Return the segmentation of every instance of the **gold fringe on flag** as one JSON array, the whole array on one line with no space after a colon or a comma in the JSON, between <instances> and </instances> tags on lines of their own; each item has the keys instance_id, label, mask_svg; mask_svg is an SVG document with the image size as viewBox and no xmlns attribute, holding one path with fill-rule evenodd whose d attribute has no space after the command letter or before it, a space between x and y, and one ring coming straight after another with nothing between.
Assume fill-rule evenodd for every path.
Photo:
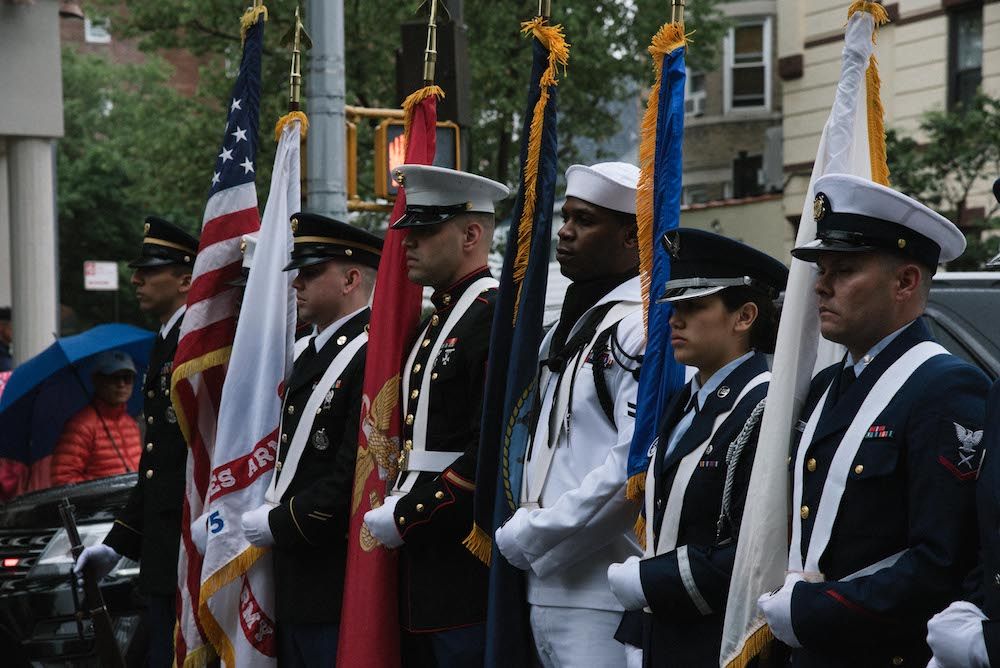
<instances>
[{"instance_id":1,"label":"gold fringe on flag","mask_svg":"<svg viewBox=\"0 0 1000 668\"><path fill-rule=\"evenodd\" d=\"M876 30L879 27L889 23L889 16L884 6L877 2L858 0L849 7L848 14L848 20L856 13L860 11L871 14L875 22Z\"/></svg>"},{"instance_id":2,"label":"gold fringe on flag","mask_svg":"<svg viewBox=\"0 0 1000 668\"><path fill-rule=\"evenodd\" d=\"M278 142L285 127L293 121L298 120L301 126L300 134L302 139L306 137L308 132L309 122L305 113L301 111L293 111L279 118L276 124L275 129L275 141Z\"/></svg>"},{"instance_id":3,"label":"gold fringe on flag","mask_svg":"<svg viewBox=\"0 0 1000 668\"><path fill-rule=\"evenodd\" d=\"M746 668L755 657L767 657L770 653L771 645L774 638L770 628L765 623L757 629L745 640L740 654L725 664L725 668Z\"/></svg>"},{"instance_id":4,"label":"gold fringe on flag","mask_svg":"<svg viewBox=\"0 0 1000 668\"><path fill-rule=\"evenodd\" d=\"M489 535L482 529L477 524L473 524L473 527L469 534L463 541L463 545L477 558L488 567L491 565L492 541Z\"/></svg>"},{"instance_id":5,"label":"gold fringe on flag","mask_svg":"<svg viewBox=\"0 0 1000 668\"><path fill-rule=\"evenodd\" d=\"M241 36L241 42L245 42L246 35L250 28L257 23L261 16L265 22L268 20L268 11L265 5L256 6L248 8L241 18L240 22L241 28L240 32Z\"/></svg>"},{"instance_id":6,"label":"gold fringe on flag","mask_svg":"<svg viewBox=\"0 0 1000 668\"><path fill-rule=\"evenodd\" d=\"M647 546L646 535L646 518L640 513L637 517L633 527L633 531L640 546L645 550Z\"/></svg>"},{"instance_id":7,"label":"gold fringe on flag","mask_svg":"<svg viewBox=\"0 0 1000 668\"><path fill-rule=\"evenodd\" d=\"M431 85L420 89L409 95L404 101L402 106L404 111L404 137L409 138L413 117L414 111L417 105L425 99L433 95L438 97L438 99L444 99L445 95L443 89L436 85Z\"/></svg>"},{"instance_id":8,"label":"gold fringe on flag","mask_svg":"<svg viewBox=\"0 0 1000 668\"><path fill-rule=\"evenodd\" d=\"M210 598L225 586L248 571L251 566L261 557L265 554L265 550L255 546L250 546L209 577L203 584L200 591L200 600L198 604L198 618L209 641L215 648L224 665L231 666L235 665L234 657L235 653L231 642L218 622L214 617L208 605Z\"/></svg>"},{"instance_id":9,"label":"gold fringe on flag","mask_svg":"<svg viewBox=\"0 0 1000 668\"><path fill-rule=\"evenodd\" d=\"M655 80L651 88L641 127L641 141L639 151L640 175L637 188L637 223L640 259L640 277L643 302L644 330L648 332L648 316L655 244L653 237L654 222L653 201L656 133L663 61L664 57L676 49L687 45L687 40L681 23L667 23L662 26L654 36L648 50L653 58L655 75ZM637 501L642 499L646 473L635 473L627 482L626 493L629 500Z\"/></svg>"},{"instance_id":10,"label":"gold fringe on flag","mask_svg":"<svg viewBox=\"0 0 1000 668\"><path fill-rule=\"evenodd\" d=\"M513 321L517 319L521 287L527 271L533 232L538 172L545 112L550 95L549 89L558 84L557 76L560 65L565 75L569 57L569 47L561 25L548 25L546 18L540 16L521 24L521 34L531 33L549 52L548 64L539 81L540 94L532 113L523 179L521 187L524 194L522 210L518 228L517 251L514 262L513 282L517 287L517 296L514 302Z\"/></svg>"}]
</instances>

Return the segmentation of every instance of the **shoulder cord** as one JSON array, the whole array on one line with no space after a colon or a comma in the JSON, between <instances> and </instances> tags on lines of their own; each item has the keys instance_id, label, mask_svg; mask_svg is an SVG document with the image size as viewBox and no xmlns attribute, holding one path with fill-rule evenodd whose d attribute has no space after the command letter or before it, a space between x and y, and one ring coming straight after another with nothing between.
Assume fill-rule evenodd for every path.
<instances>
[{"instance_id":1,"label":"shoulder cord","mask_svg":"<svg viewBox=\"0 0 1000 668\"><path fill-rule=\"evenodd\" d=\"M766 398L761 400L754 408L750 416L737 437L729 446L726 456L726 476L720 515L717 522L716 544L719 545L726 522L732 529L736 526L731 515L732 493L735 481L735 476L738 462L745 447L749 442L752 433L760 421L766 402ZM733 530L733 534L738 532Z\"/></svg>"}]
</instances>

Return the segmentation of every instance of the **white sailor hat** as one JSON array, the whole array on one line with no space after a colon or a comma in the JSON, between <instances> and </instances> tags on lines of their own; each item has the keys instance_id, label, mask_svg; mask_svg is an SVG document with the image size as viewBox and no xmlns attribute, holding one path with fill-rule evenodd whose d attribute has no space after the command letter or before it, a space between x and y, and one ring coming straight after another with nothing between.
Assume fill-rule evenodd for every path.
<instances>
[{"instance_id":1,"label":"white sailor hat","mask_svg":"<svg viewBox=\"0 0 1000 668\"><path fill-rule=\"evenodd\" d=\"M250 234L243 234L241 237L240 249L242 254L242 260L241 273L240 277L228 282L228 285L235 287L246 287L249 274L252 264L258 237Z\"/></svg>"},{"instance_id":2,"label":"white sailor hat","mask_svg":"<svg viewBox=\"0 0 1000 668\"><path fill-rule=\"evenodd\" d=\"M604 208L633 215L636 213L636 193L640 172L639 168L629 163L621 162L606 162L588 166L580 164L571 165L566 172L566 197L574 197Z\"/></svg>"},{"instance_id":3,"label":"white sailor hat","mask_svg":"<svg viewBox=\"0 0 1000 668\"><path fill-rule=\"evenodd\" d=\"M880 250L908 257L932 268L959 257L966 248L966 238L951 221L915 200L892 189L857 176L842 174L831 174L819 178L815 185L814 215L817 226L816 240L792 250L792 256L811 263L823 252L860 252Z\"/></svg>"},{"instance_id":4,"label":"white sailor hat","mask_svg":"<svg viewBox=\"0 0 1000 668\"><path fill-rule=\"evenodd\" d=\"M422 165L401 165L394 172L394 178L404 188L407 206L404 215L390 226L395 229L436 224L444 222L460 214L469 212L494 213L494 203L504 199L511 193L505 185L478 175L441 167Z\"/></svg>"}]
</instances>

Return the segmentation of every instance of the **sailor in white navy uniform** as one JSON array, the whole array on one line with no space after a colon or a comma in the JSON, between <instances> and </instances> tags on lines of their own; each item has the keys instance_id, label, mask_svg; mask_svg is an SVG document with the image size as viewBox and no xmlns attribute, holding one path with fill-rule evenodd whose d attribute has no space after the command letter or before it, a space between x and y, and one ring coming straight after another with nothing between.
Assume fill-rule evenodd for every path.
<instances>
[{"instance_id":1,"label":"sailor in white navy uniform","mask_svg":"<svg viewBox=\"0 0 1000 668\"><path fill-rule=\"evenodd\" d=\"M922 319L935 267L961 255L966 239L952 223L916 201L886 187L849 175L826 175L815 182L817 239L792 251L796 258L818 264L816 288L821 336L847 347L846 359L815 376L802 413L801 434L790 460L793 487L791 540L785 586L760 598L759 606L775 636L791 648L791 666L925 666L931 654L924 637L930 616L959 597L962 580L976 561L975 482L982 458L981 437L989 381L982 372L938 346Z\"/></svg>"},{"instance_id":2,"label":"sailor in white navy uniform","mask_svg":"<svg viewBox=\"0 0 1000 668\"><path fill-rule=\"evenodd\" d=\"M242 514L242 529L249 543L273 550L278 666L335 665L347 554L347 533L355 468L370 314L370 301L382 248L382 239L362 229L315 213L297 213L290 218L295 243L285 271L298 270L292 284L296 292L299 319L314 325L317 331L297 358L283 390L280 432L274 475L263 505Z\"/></svg>"},{"instance_id":3,"label":"sailor in white navy uniform","mask_svg":"<svg viewBox=\"0 0 1000 668\"><path fill-rule=\"evenodd\" d=\"M479 436L491 324L498 283L491 275L486 263L494 229L494 203L507 197L509 190L501 184L481 176L433 166L403 165L396 172L396 179L406 187L407 213L392 228L406 229L405 248L409 281L433 288L434 312L422 323L401 370L402 446L399 477L382 506L365 513L365 523L374 538L387 548L400 548L399 593L403 666L474 666L483 663L488 569L462 543L472 524Z\"/></svg>"},{"instance_id":4,"label":"sailor in white navy uniform","mask_svg":"<svg viewBox=\"0 0 1000 668\"><path fill-rule=\"evenodd\" d=\"M645 347L638 268L635 196L639 170L628 163L602 163L591 166L573 165L567 171L566 197L556 253L563 274L573 281L566 293L559 320L541 343L538 414L525 465L519 509L495 534L497 548L512 565L527 571L527 599L536 650L543 666L622 665L625 660L624 648L612 638L623 610L607 586L606 566L640 552L632 532L637 507L625 499L626 460L633 432L639 368Z\"/></svg>"},{"instance_id":5,"label":"sailor in white navy uniform","mask_svg":"<svg viewBox=\"0 0 1000 668\"><path fill-rule=\"evenodd\" d=\"M672 303L671 340L676 360L696 369L696 374L665 409L658 436L650 446L651 460L646 479L645 523L646 545L643 558L633 557L608 569L610 587L627 611L616 637L626 644L642 648L644 666L708 666L718 663L727 595L770 374L766 355L773 352L778 327L775 300L786 285L788 271L780 261L739 242L702 230L682 229L669 233L664 242L671 253L671 276L659 301ZM630 655L630 666L640 662Z\"/></svg>"}]
</instances>

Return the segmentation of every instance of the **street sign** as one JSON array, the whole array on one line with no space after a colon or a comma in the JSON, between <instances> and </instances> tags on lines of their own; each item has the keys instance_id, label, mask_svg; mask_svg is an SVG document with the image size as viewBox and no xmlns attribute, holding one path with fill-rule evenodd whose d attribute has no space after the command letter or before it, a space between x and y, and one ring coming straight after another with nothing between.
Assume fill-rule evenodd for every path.
<instances>
[{"instance_id":1,"label":"street sign","mask_svg":"<svg viewBox=\"0 0 1000 668\"><path fill-rule=\"evenodd\" d=\"M104 261L84 261L84 286L85 290L94 291L117 291L119 288L119 283L118 266L116 262Z\"/></svg>"}]
</instances>

